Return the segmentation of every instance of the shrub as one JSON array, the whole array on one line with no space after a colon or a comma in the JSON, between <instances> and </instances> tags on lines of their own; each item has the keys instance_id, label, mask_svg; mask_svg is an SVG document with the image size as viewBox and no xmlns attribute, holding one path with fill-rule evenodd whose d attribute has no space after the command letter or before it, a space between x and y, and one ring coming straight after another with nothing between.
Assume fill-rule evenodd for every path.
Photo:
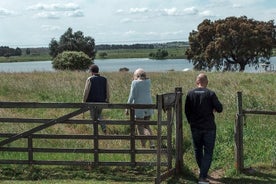
<instances>
[{"instance_id":1,"label":"shrub","mask_svg":"<svg viewBox=\"0 0 276 184\"><path fill-rule=\"evenodd\" d=\"M54 58L52 62L53 68L59 70L85 70L93 63L89 57L84 52L72 51L65 51L61 53L57 55L58 56Z\"/></svg>"}]
</instances>

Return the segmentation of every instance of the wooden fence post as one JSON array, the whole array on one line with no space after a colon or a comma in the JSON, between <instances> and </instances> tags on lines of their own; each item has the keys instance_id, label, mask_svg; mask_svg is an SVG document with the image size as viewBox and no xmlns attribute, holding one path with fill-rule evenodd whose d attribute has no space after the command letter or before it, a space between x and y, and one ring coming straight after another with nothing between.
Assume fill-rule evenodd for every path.
<instances>
[{"instance_id":1,"label":"wooden fence post","mask_svg":"<svg viewBox=\"0 0 276 184\"><path fill-rule=\"evenodd\" d=\"M242 92L237 92L237 114L235 124L235 162L235 166L238 172L241 173L244 168L244 164L243 149L243 115L244 117L242 106Z\"/></svg>"},{"instance_id":2,"label":"wooden fence post","mask_svg":"<svg viewBox=\"0 0 276 184\"><path fill-rule=\"evenodd\" d=\"M180 174L183 170L184 167L183 162L183 125L182 121L183 119L182 112L183 114L182 105L182 88L180 87L176 88L175 87L176 99L179 100L175 102L176 104L175 110L176 116L176 161L175 166L176 170L176 174Z\"/></svg>"},{"instance_id":3,"label":"wooden fence post","mask_svg":"<svg viewBox=\"0 0 276 184\"><path fill-rule=\"evenodd\" d=\"M155 180L155 184L160 184L161 182L161 150L162 138L161 140L162 133L162 129L161 125L162 119L162 105L163 107L162 100L162 95L157 95L157 103L158 115L157 124L158 128L157 133L157 164L156 168L157 167L156 171L157 175Z\"/></svg>"}]
</instances>

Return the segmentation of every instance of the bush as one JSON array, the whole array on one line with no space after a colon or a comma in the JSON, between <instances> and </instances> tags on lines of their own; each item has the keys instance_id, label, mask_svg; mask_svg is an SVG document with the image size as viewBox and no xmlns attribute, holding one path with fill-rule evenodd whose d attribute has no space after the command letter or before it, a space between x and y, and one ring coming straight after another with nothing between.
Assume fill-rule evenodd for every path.
<instances>
[{"instance_id":1,"label":"bush","mask_svg":"<svg viewBox=\"0 0 276 184\"><path fill-rule=\"evenodd\" d=\"M84 52L70 51L65 51L61 53L57 55L58 56L54 58L52 62L53 68L59 70L85 70L93 63L89 57Z\"/></svg>"}]
</instances>

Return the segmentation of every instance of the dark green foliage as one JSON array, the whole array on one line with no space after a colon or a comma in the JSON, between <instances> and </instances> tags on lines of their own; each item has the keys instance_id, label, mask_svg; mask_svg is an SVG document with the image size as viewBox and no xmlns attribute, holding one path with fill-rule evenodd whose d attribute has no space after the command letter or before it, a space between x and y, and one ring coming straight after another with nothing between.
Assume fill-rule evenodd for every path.
<instances>
[{"instance_id":1,"label":"dark green foliage","mask_svg":"<svg viewBox=\"0 0 276 184\"><path fill-rule=\"evenodd\" d=\"M82 52L70 51L65 51L57 55L52 62L54 68L58 70L86 70L92 64L91 60L86 54Z\"/></svg>"},{"instance_id":2,"label":"dark green foliage","mask_svg":"<svg viewBox=\"0 0 276 184\"><path fill-rule=\"evenodd\" d=\"M87 36L85 37L81 31L78 31L74 33L73 32L72 28L68 28L68 30L60 37L60 41L56 41L55 39L52 39L49 45L50 55L54 58L60 53L61 53L64 51L81 51L88 55L92 60L95 58L96 51L95 50L95 42L93 38L89 36Z\"/></svg>"},{"instance_id":3,"label":"dark green foliage","mask_svg":"<svg viewBox=\"0 0 276 184\"><path fill-rule=\"evenodd\" d=\"M22 52L22 51L21 49L17 47L16 49L7 47L8 46L1 46L0 49L0 56L10 57L11 56L21 56Z\"/></svg>"},{"instance_id":4,"label":"dark green foliage","mask_svg":"<svg viewBox=\"0 0 276 184\"><path fill-rule=\"evenodd\" d=\"M105 58L109 55L105 52L100 52L99 55L100 58Z\"/></svg>"},{"instance_id":5,"label":"dark green foliage","mask_svg":"<svg viewBox=\"0 0 276 184\"><path fill-rule=\"evenodd\" d=\"M150 58L157 59L165 59L168 55L168 51L163 49L161 50L162 49L158 49L156 53L150 53L149 56Z\"/></svg>"},{"instance_id":6,"label":"dark green foliage","mask_svg":"<svg viewBox=\"0 0 276 184\"><path fill-rule=\"evenodd\" d=\"M228 71L233 70L237 70L244 71L246 65L251 65L257 67L259 63L267 61L272 55L273 44L275 43L275 27L273 21L264 22L262 21L257 21L243 16L238 18L234 17L229 17L223 20L218 20L213 22L207 19L198 25L197 31L191 31L189 38L190 48L186 52L187 57L193 64L195 70L210 70L214 69L219 70L223 69Z\"/></svg>"}]
</instances>

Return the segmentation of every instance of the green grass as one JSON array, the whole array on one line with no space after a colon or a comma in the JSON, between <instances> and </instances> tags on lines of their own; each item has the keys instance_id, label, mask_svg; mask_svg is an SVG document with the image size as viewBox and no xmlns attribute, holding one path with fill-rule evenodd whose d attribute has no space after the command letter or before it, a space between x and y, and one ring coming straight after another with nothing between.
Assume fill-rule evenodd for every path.
<instances>
[{"instance_id":1,"label":"green grass","mask_svg":"<svg viewBox=\"0 0 276 184\"><path fill-rule=\"evenodd\" d=\"M107 57L105 57L105 59L124 58L149 58L149 54L152 52L156 53L158 49L114 49L112 50L102 50L98 51L96 55L96 59L102 59L99 55L100 53L105 52L107 53ZM48 54L43 53L45 54L29 55L16 56L6 57L0 57L0 63L5 62L15 62L36 61L43 61L52 60L51 56ZM177 59L186 58L184 54L185 52L185 48L183 47L181 48L168 48L166 49L170 55L166 58L168 59Z\"/></svg>"},{"instance_id":2,"label":"green grass","mask_svg":"<svg viewBox=\"0 0 276 184\"><path fill-rule=\"evenodd\" d=\"M0 63L7 62L18 62L35 61L44 61L51 60L51 56L48 54L42 54L40 55L30 55L14 56L6 57L0 56Z\"/></svg>"},{"instance_id":3,"label":"green grass","mask_svg":"<svg viewBox=\"0 0 276 184\"><path fill-rule=\"evenodd\" d=\"M209 88L214 90L217 94L224 106L224 112L220 114L216 114L217 129L217 140L215 149L214 158L210 172L219 172L221 176L221 181L225 183L243 183L247 184L252 183L276 183L276 127L275 116L255 115L247 115L245 120L246 124L244 128L244 146L245 168L253 168L242 174L237 174L234 165L234 124L236 113L236 95L237 91L243 91L243 107L247 109L266 110L276 111L276 93L275 89L276 79L275 73L222 73L214 72L208 73L209 79ZM22 73L0 73L1 82L0 85L0 101L46 102L81 102L85 81L89 74L84 72L75 72L65 71L63 72L44 72ZM155 175L154 168L138 168L134 169L126 167L101 167L97 169L73 167L58 167L36 166L32 168L26 166L10 165L12 166L0 165L0 183L50 183L131 183L131 178L134 178L134 183L153 183L152 179ZM152 95L155 102L155 95L174 91L175 87L182 87L184 95L182 100L184 100L186 92L196 86L194 80L198 72L149 72L148 75L152 81ZM189 129L183 113L184 143L184 157L185 173L178 178L171 178L165 183L195 183L196 179L197 168L195 163ZM128 73L110 72L112 73L101 73L108 78L110 84L111 94L110 103L124 103L127 101L132 75L132 73ZM55 109L45 111L41 110L19 109L15 111L10 109L0 109L1 117L23 117L27 116L44 117L57 117L65 112L56 111ZM66 125L64 126L58 126L48 131L61 131L69 133L76 131L79 133L88 133L86 126L74 126ZM124 112L120 110L105 110L104 117L108 119L125 119ZM32 125L17 127L7 127L7 124L1 123L0 130L4 132L8 130L18 132L25 128L27 129ZM125 127L109 126L111 133L122 132L126 132ZM75 143L68 142L65 146ZM108 146L114 143L104 143ZM156 112L153 119L157 119ZM85 118L90 118L87 114ZM123 159L119 158L114 157L114 159ZM123 144L119 142L115 144Z\"/></svg>"},{"instance_id":4,"label":"green grass","mask_svg":"<svg viewBox=\"0 0 276 184\"><path fill-rule=\"evenodd\" d=\"M105 57L106 59L119 58L149 58L149 55L152 51L152 53L156 53L158 49L115 49L111 50L102 50L98 51L97 56L96 54L96 59L100 59L101 57L100 58L99 54L105 52L107 53L107 57ZM183 47L181 48L168 48L164 49L167 50L169 54L167 58L170 59L177 59L186 58L185 53L185 48Z\"/></svg>"}]
</instances>

